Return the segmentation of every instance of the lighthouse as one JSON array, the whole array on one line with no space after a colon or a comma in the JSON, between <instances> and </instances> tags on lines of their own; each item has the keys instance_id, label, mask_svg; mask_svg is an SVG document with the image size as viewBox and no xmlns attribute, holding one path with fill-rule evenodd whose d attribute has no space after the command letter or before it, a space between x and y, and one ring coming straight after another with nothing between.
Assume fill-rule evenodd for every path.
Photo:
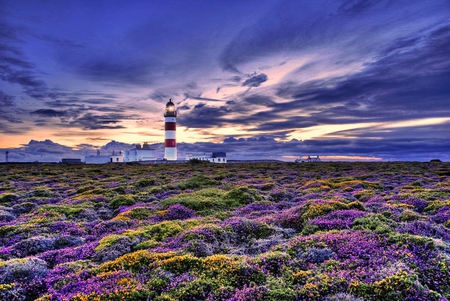
<instances>
[{"instance_id":1,"label":"lighthouse","mask_svg":"<svg viewBox=\"0 0 450 301\"><path fill-rule=\"evenodd\" d=\"M177 160L176 134L176 119L177 113L175 109L175 106L171 99L170 99L166 106L164 115L165 119L165 149L164 158L167 160Z\"/></svg>"}]
</instances>

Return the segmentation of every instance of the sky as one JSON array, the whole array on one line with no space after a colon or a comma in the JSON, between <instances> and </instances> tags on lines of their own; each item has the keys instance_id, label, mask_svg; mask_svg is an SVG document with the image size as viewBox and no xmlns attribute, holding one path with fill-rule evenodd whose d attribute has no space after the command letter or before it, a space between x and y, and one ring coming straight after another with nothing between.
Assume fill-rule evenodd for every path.
<instances>
[{"instance_id":1,"label":"sky","mask_svg":"<svg viewBox=\"0 0 450 301\"><path fill-rule=\"evenodd\" d=\"M367 160L428 160L436 158L450 161L450 0L248 0L244 1L194 0L129 1L107 0L0 0L0 150L16 153L18 161L36 158L18 155L40 144L42 152L91 150L103 147L112 141L129 144L147 142L157 147L164 139L164 106L171 97L178 109L177 135L180 151L226 151L233 157L282 157L288 160L310 155Z\"/></svg>"}]
</instances>

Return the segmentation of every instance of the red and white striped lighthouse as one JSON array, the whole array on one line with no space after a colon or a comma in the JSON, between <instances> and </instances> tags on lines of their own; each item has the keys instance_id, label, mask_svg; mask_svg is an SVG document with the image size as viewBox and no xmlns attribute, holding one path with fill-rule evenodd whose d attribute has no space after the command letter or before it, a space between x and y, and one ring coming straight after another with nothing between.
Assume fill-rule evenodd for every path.
<instances>
[{"instance_id":1,"label":"red and white striped lighthouse","mask_svg":"<svg viewBox=\"0 0 450 301\"><path fill-rule=\"evenodd\" d=\"M176 134L176 119L177 113L175 109L175 106L171 99L170 99L166 106L164 115L165 119L165 149L164 158L167 160L177 160Z\"/></svg>"}]
</instances>

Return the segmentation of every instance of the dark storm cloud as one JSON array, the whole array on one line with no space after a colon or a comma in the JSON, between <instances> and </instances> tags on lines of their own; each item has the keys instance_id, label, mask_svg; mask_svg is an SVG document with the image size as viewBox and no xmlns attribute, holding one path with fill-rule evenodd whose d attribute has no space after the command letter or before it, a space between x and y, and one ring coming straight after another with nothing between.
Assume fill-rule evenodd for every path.
<instances>
[{"instance_id":1,"label":"dark storm cloud","mask_svg":"<svg viewBox=\"0 0 450 301\"><path fill-rule=\"evenodd\" d=\"M66 112L62 111L59 111L51 109L40 109L29 113L31 114L40 115L38 116L45 117L62 117L66 115Z\"/></svg>"},{"instance_id":2,"label":"dark storm cloud","mask_svg":"<svg viewBox=\"0 0 450 301\"><path fill-rule=\"evenodd\" d=\"M94 110L97 108L110 108L111 110L120 111L125 108L122 106L111 105L118 101L118 97L115 95L107 93L103 93L91 91L69 92L58 91L54 100L45 102L46 105L52 108L78 108L81 110L86 110L90 109ZM106 105L104 106L95 106L97 105Z\"/></svg>"},{"instance_id":3,"label":"dark storm cloud","mask_svg":"<svg viewBox=\"0 0 450 301\"><path fill-rule=\"evenodd\" d=\"M298 85L288 84L279 85L277 95L284 98L294 98L292 102L275 104L267 103L268 111L250 115L243 119L234 119L232 123L260 124L251 129L255 131L274 131L289 128L304 128L321 124L347 124L363 122L395 121L428 117L450 117L450 108L447 97L450 93L448 82L450 75L450 44L449 25L444 25L428 33L399 39L390 44L382 51L378 60L368 65L360 72L352 76L337 78L329 78L313 81ZM307 110L313 112L301 117L285 117L286 111ZM258 96L254 95L243 99L251 103L257 103ZM408 129L395 129L396 134L400 136ZM282 121L270 121L275 119L279 120L286 119Z\"/></svg>"},{"instance_id":4,"label":"dark storm cloud","mask_svg":"<svg viewBox=\"0 0 450 301\"><path fill-rule=\"evenodd\" d=\"M18 84L24 89L25 93L34 98L41 99L49 96L45 82L39 79L33 64L27 60L20 49L15 45L21 43L22 41L19 37L23 32L17 28L5 22L0 22L0 80L14 84Z\"/></svg>"},{"instance_id":5,"label":"dark storm cloud","mask_svg":"<svg viewBox=\"0 0 450 301\"><path fill-rule=\"evenodd\" d=\"M264 82L268 80L268 76L266 74L262 73L263 74L256 75L251 77L243 82L242 86L253 87L257 87L261 85Z\"/></svg>"},{"instance_id":6,"label":"dark storm cloud","mask_svg":"<svg viewBox=\"0 0 450 301\"><path fill-rule=\"evenodd\" d=\"M133 118L129 116L118 114L96 115L91 113L87 113L80 117L73 120L68 124L71 126L75 126L80 127L84 130L88 130L111 129L121 129L126 127L117 124L125 120Z\"/></svg>"},{"instance_id":7,"label":"dark storm cloud","mask_svg":"<svg viewBox=\"0 0 450 301\"><path fill-rule=\"evenodd\" d=\"M450 147L450 142L443 139L387 139L381 144L379 140L367 139L359 139L355 140L347 139L320 139L300 141L281 142L267 141L244 141L235 139L233 143L223 143L222 150L226 150L228 159L270 158L281 158L281 156L300 156L309 155L332 156L357 156L357 155L381 157L386 160L408 160L422 158L421 160L427 161L433 158L440 158L446 160L450 159L447 149ZM404 149L408 149L407 153Z\"/></svg>"},{"instance_id":8,"label":"dark storm cloud","mask_svg":"<svg viewBox=\"0 0 450 301\"><path fill-rule=\"evenodd\" d=\"M6 121L7 121L10 123L18 124L19 123L23 123L20 117L16 116L19 114L14 114L14 112L6 111L4 111L1 107L0 109L0 119Z\"/></svg>"},{"instance_id":9,"label":"dark storm cloud","mask_svg":"<svg viewBox=\"0 0 450 301\"><path fill-rule=\"evenodd\" d=\"M364 139L368 138L385 139L409 139L413 138L416 139L420 138L421 139L433 137L445 137L450 139L450 122L444 122L431 125L424 125L406 126L403 128L399 128L399 126L394 124L391 128L389 124L381 126L373 126L363 129L353 129L341 131L337 131L329 134L329 136L339 135L355 137Z\"/></svg>"},{"instance_id":10,"label":"dark storm cloud","mask_svg":"<svg viewBox=\"0 0 450 301\"><path fill-rule=\"evenodd\" d=\"M32 129L31 128L27 126L21 126L23 125L17 126L17 124L22 122L14 122L12 123L16 123L15 127L10 125L12 124L3 122L3 120L7 120L2 118L4 117L2 116L0 111L0 119L1 117L0 126L0 133L11 135L19 135L27 132Z\"/></svg>"},{"instance_id":11,"label":"dark storm cloud","mask_svg":"<svg viewBox=\"0 0 450 301\"><path fill-rule=\"evenodd\" d=\"M87 150L97 149L97 147L91 144L85 143L81 143L83 144L77 144L75 147L78 149L89 149Z\"/></svg>"},{"instance_id":12,"label":"dark storm cloud","mask_svg":"<svg viewBox=\"0 0 450 301\"><path fill-rule=\"evenodd\" d=\"M220 102L224 100L219 99L209 98L201 97L201 95L199 96L194 96L187 93L185 93L185 95L186 99L190 99L202 101L215 102Z\"/></svg>"},{"instance_id":13,"label":"dark storm cloud","mask_svg":"<svg viewBox=\"0 0 450 301\"><path fill-rule=\"evenodd\" d=\"M243 101L248 103L251 104L263 106L269 106L275 104L271 97L263 95L259 95L255 94L255 95L248 96L243 98Z\"/></svg>"},{"instance_id":14,"label":"dark storm cloud","mask_svg":"<svg viewBox=\"0 0 450 301\"><path fill-rule=\"evenodd\" d=\"M193 109L186 113L184 113L178 117L180 124L189 128L203 128L208 127L221 126L227 122L225 117L230 113L230 109L224 106L218 107L210 107L203 103L195 105Z\"/></svg>"},{"instance_id":15,"label":"dark storm cloud","mask_svg":"<svg viewBox=\"0 0 450 301\"><path fill-rule=\"evenodd\" d=\"M250 131L279 131L281 130L292 129L288 132L291 132L297 129L305 128L313 126L318 125L318 122L310 118L298 117L291 117L286 120L282 121L269 121L272 119L264 119L268 121L266 121L259 119L260 123Z\"/></svg>"},{"instance_id":16,"label":"dark storm cloud","mask_svg":"<svg viewBox=\"0 0 450 301\"><path fill-rule=\"evenodd\" d=\"M450 69L450 28L447 24L425 34L420 32L415 36L396 40L381 53L377 60L368 65L359 73L346 77L318 80L304 83L299 85L283 84L278 87L277 96L295 99L288 104L274 105L274 111L278 113L288 108L295 109L319 109L321 112L311 114L312 118L324 123L334 123L333 120L339 123L356 122L375 120L380 121L392 121L417 118L450 116L450 108L448 104Z\"/></svg>"},{"instance_id":17,"label":"dark storm cloud","mask_svg":"<svg viewBox=\"0 0 450 301\"><path fill-rule=\"evenodd\" d=\"M15 96L9 95L0 90L0 106L3 107L9 107L14 106L14 97Z\"/></svg>"}]
</instances>

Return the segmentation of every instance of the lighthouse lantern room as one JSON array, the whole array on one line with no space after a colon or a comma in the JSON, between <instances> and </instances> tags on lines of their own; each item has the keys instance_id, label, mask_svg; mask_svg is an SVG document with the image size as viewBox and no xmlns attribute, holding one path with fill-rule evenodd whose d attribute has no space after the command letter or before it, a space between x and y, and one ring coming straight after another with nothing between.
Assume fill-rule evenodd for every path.
<instances>
[{"instance_id":1,"label":"lighthouse lantern room","mask_svg":"<svg viewBox=\"0 0 450 301\"><path fill-rule=\"evenodd\" d=\"M165 149L164 158L167 160L177 160L176 132L176 122L177 112L174 104L171 99L166 105L166 107L164 115L165 119Z\"/></svg>"}]
</instances>

